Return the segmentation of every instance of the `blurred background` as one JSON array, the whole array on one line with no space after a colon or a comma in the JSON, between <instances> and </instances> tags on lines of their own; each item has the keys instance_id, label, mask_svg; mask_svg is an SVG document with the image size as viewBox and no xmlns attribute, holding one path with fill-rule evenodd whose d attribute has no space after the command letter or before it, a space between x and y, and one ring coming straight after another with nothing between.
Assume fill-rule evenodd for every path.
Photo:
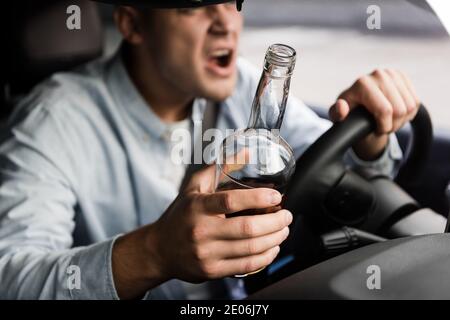
<instances>
[{"instance_id":1,"label":"blurred background","mask_svg":"<svg viewBox=\"0 0 450 320\"><path fill-rule=\"evenodd\" d=\"M394 68L402 70L412 79L420 96L430 111L434 122L437 127L450 129L450 38L436 16L429 11L404 0L245 0L243 13L246 20L246 26L241 43L241 55L257 66L261 68L265 51L270 44L280 42L290 45L298 51L299 57L290 92L309 104L328 108L335 100L338 94L349 86L360 76L370 72L377 68ZM103 18L107 25L106 53L114 52L120 38L111 21L111 7L107 5L100 5ZM369 16L366 12L369 5L378 5L381 10L381 30L368 30L366 23ZM416 0L424 7L424 1Z\"/></svg>"}]
</instances>

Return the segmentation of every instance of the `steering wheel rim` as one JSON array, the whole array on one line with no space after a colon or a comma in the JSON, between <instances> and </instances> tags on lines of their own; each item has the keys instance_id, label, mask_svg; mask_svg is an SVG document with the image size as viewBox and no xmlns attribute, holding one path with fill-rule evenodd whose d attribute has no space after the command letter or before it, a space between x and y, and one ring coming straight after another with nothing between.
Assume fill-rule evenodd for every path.
<instances>
[{"instance_id":1,"label":"steering wheel rim","mask_svg":"<svg viewBox=\"0 0 450 320\"><path fill-rule=\"evenodd\" d=\"M357 106L344 121L336 123L313 144L305 152L297 161L294 175L287 189L285 203L285 207L295 213L301 208L302 212L313 215L316 222L327 225L357 225L365 221L375 205L373 191L369 182L360 175L349 169L343 164L343 158L348 149L358 141L376 129L376 124L372 115L363 106ZM411 121L412 135L406 155L396 180L402 186L419 181L428 158L432 141L432 124L428 113L425 107L421 105L415 118ZM333 211L341 210L345 214L337 215ZM354 216L349 215L350 209L357 211ZM352 206L351 202L357 202L356 207Z\"/></svg>"},{"instance_id":2,"label":"steering wheel rim","mask_svg":"<svg viewBox=\"0 0 450 320\"><path fill-rule=\"evenodd\" d=\"M406 153L405 159L395 179L398 184L404 188L407 188L415 185L420 182L425 170L425 167L429 157L433 140L433 130L431 118L426 108L421 104L416 116L411 122L411 127L412 133Z\"/></svg>"}]
</instances>

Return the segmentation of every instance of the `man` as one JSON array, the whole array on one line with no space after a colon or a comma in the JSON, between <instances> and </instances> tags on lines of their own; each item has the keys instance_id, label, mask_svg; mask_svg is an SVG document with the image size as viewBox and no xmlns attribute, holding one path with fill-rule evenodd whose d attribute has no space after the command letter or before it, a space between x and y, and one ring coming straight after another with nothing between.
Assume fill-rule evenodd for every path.
<instances>
[{"instance_id":1,"label":"man","mask_svg":"<svg viewBox=\"0 0 450 320\"><path fill-rule=\"evenodd\" d=\"M18 107L10 122L10 128L0 147L0 298L112 299L201 297L209 298L214 296L212 287L188 284L252 272L270 264L278 254L280 245L288 235L292 214L285 210L263 215L225 219L223 215L247 209L271 207L281 202L281 194L266 188L213 192L214 167L210 166L194 175L184 189L178 192L185 168L170 162L171 132L178 128L192 128L191 121L202 117L207 99L221 103L217 123L219 129L246 127L259 74L236 54L243 21L233 3L223 3L191 9L138 9L126 6L115 8L114 19L123 37L123 45L115 56L105 61L96 61L73 72L57 74L36 88ZM370 166L392 174L400 157L398 146L389 135L415 116L420 102L409 80L400 71L378 70L362 77L341 94L330 110L331 118L340 122L356 104L363 104L376 117L378 130L353 147L349 157L354 165ZM329 122L320 119L296 99L291 98L281 133L292 147L297 157L329 127ZM79 270L79 286L70 282L70 270ZM239 287L239 282L227 281L229 293Z\"/></svg>"}]
</instances>

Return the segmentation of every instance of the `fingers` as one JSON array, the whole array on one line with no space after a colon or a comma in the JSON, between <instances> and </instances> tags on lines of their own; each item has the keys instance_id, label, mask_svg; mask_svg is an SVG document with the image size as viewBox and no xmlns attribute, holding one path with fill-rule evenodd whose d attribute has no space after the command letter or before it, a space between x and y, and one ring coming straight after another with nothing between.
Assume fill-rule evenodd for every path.
<instances>
[{"instance_id":1,"label":"fingers","mask_svg":"<svg viewBox=\"0 0 450 320\"><path fill-rule=\"evenodd\" d=\"M414 118L420 104L420 101L410 81L405 75L398 71L387 69L385 70L375 70L372 74L362 77L355 82L353 86L341 94L339 98L346 101L350 109L360 104L366 107L374 116L377 122L377 130L379 134L386 134L397 131L407 122ZM345 104L338 101L330 110L330 117L336 121L340 121L346 113L346 108Z\"/></svg>"},{"instance_id":2,"label":"fingers","mask_svg":"<svg viewBox=\"0 0 450 320\"><path fill-rule=\"evenodd\" d=\"M408 108L408 121L410 121L415 118L416 115L421 103L421 101L417 94L417 92L414 87L411 80L403 73L402 72L398 72L407 88L410 95L413 97L415 105L415 110L410 111L410 108Z\"/></svg>"},{"instance_id":3,"label":"fingers","mask_svg":"<svg viewBox=\"0 0 450 320\"><path fill-rule=\"evenodd\" d=\"M196 191L202 193L210 193L214 191L214 185L216 177L216 169L217 171L216 162L204 168L193 174L190 180L186 185L184 189L185 192ZM224 168L227 173L241 169L245 164L249 162L249 152L247 148L244 148L236 154L226 160L224 165L223 160L219 161Z\"/></svg>"},{"instance_id":4,"label":"fingers","mask_svg":"<svg viewBox=\"0 0 450 320\"><path fill-rule=\"evenodd\" d=\"M216 165L212 164L201 170L192 175L191 179L187 184L183 191L187 192L194 191L202 193L209 193L214 191L214 186L216 169Z\"/></svg>"},{"instance_id":5,"label":"fingers","mask_svg":"<svg viewBox=\"0 0 450 320\"><path fill-rule=\"evenodd\" d=\"M270 264L279 252L279 245L290 235L288 226L293 220L292 214L286 210L281 210L277 212L261 215L230 218L225 218L210 216L204 216L189 232L187 239L192 246L185 251L190 253L191 262L197 269L197 275L210 279L239 274L250 273Z\"/></svg>"},{"instance_id":6,"label":"fingers","mask_svg":"<svg viewBox=\"0 0 450 320\"><path fill-rule=\"evenodd\" d=\"M382 134L391 132L393 123L392 118L392 112L393 108L391 103L378 86L375 80L369 76L364 76L357 80L355 84L347 94L348 99L353 102L351 105L353 107L358 104L362 104L364 106L372 113L376 120L378 133ZM345 98L345 96L341 98Z\"/></svg>"},{"instance_id":7,"label":"fingers","mask_svg":"<svg viewBox=\"0 0 450 320\"><path fill-rule=\"evenodd\" d=\"M392 82L396 87L400 95L403 100L405 107L406 114L412 111L417 108L418 104L415 100L415 92L411 92L406 81L407 80L409 81L406 76L399 72L388 69L384 71L389 75L392 80Z\"/></svg>"},{"instance_id":8,"label":"fingers","mask_svg":"<svg viewBox=\"0 0 450 320\"><path fill-rule=\"evenodd\" d=\"M227 214L249 209L261 209L271 207L280 204L282 197L280 193L274 189L264 188L257 188L253 189L237 189L217 192L212 194L207 194L199 196L198 209L205 212L220 214Z\"/></svg>"},{"instance_id":9,"label":"fingers","mask_svg":"<svg viewBox=\"0 0 450 320\"><path fill-rule=\"evenodd\" d=\"M242 274L246 274L254 272L263 268L272 263L278 254L280 250L279 245L266 251L260 254L239 258L229 259L221 261L220 265L220 269L223 273L224 276L231 275Z\"/></svg>"},{"instance_id":10,"label":"fingers","mask_svg":"<svg viewBox=\"0 0 450 320\"><path fill-rule=\"evenodd\" d=\"M331 107L329 111L329 115L330 119L334 122L338 122L344 120L347 116L350 111L350 107L347 101L343 99L338 99L336 103Z\"/></svg>"},{"instance_id":11,"label":"fingers","mask_svg":"<svg viewBox=\"0 0 450 320\"><path fill-rule=\"evenodd\" d=\"M262 236L274 233L282 230L286 227L289 226L293 219L292 214L287 210L281 210L274 213L270 213L252 216L247 216L228 218L227 219L221 218L217 218L224 220L216 228L215 233L216 239L227 240L233 240L248 239Z\"/></svg>"},{"instance_id":12,"label":"fingers","mask_svg":"<svg viewBox=\"0 0 450 320\"><path fill-rule=\"evenodd\" d=\"M229 259L250 256L262 253L272 248L280 245L289 236L289 228L285 226L282 230L266 235L249 239L239 240L231 240L227 241L221 240L211 243L205 253L204 258L225 258Z\"/></svg>"},{"instance_id":13,"label":"fingers","mask_svg":"<svg viewBox=\"0 0 450 320\"><path fill-rule=\"evenodd\" d=\"M393 72L389 70L375 70L372 74L382 92L389 101L392 109L392 129L388 132L394 132L401 128L406 121L407 109L407 103L409 103L409 100L413 101L406 89L402 79L400 83L396 74L393 78Z\"/></svg>"}]
</instances>

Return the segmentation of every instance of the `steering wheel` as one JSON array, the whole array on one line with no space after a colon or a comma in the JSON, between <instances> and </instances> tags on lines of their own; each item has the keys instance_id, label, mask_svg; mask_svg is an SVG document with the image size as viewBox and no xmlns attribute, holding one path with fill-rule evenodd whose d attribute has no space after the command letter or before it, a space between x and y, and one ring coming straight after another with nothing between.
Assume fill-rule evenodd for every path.
<instances>
[{"instance_id":1,"label":"steering wheel","mask_svg":"<svg viewBox=\"0 0 450 320\"><path fill-rule=\"evenodd\" d=\"M362 106L355 108L344 121L335 124L312 145L305 152L297 161L295 173L287 189L285 196L285 207L295 213L303 213L315 231L323 232L339 226L354 226L370 232L379 233L411 213L419 209L419 205L397 184L404 186L418 182L422 174L430 152L433 132L430 117L425 107L421 105L416 116L411 122L412 134L404 161L394 183L391 178L372 170L361 170L357 172L345 166L343 159L346 152L359 140L375 130L376 124L371 114Z\"/></svg>"},{"instance_id":2,"label":"steering wheel","mask_svg":"<svg viewBox=\"0 0 450 320\"><path fill-rule=\"evenodd\" d=\"M284 195L283 206L294 214L294 222L291 226L291 234L283 246L280 256L288 257L293 255L300 258L291 260L284 267L270 268L269 277L259 274L246 278L246 287L249 292L254 292L293 273L306 268L332 256L351 250L368 240L383 241L382 237L396 237L403 236L397 222L404 221L416 214L423 215L427 209L421 209L418 203L403 190L406 186L419 182L427 161L432 141L433 130L430 117L425 107L421 105L416 116L410 123L412 133L404 160L395 180L379 172L366 169L355 171L345 165L343 156L355 143L376 129L375 119L363 106L354 108L343 122L336 123L313 144L306 151L296 162L296 169ZM359 235L349 231L351 226ZM361 238L361 232L364 233L365 239Z\"/></svg>"}]
</instances>

